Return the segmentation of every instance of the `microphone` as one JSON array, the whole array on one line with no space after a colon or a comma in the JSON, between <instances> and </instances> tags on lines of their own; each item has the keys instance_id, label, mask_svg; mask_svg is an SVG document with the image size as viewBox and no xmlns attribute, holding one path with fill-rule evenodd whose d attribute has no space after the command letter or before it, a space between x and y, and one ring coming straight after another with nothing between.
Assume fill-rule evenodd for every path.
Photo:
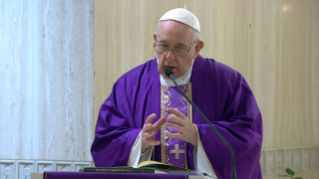
<instances>
[{"instance_id":1,"label":"microphone","mask_svg":"<svg viewBox=\"0 0 319 179\"><path fill-rule=\"evenodd\" d=\"M231 175L231 179L236 179L236 178L235 159L233 151L230 145L229 144L223 137L210 122L205 116L198 108L188 97L180 88L177 84L173 76L173 72L171 68L168 66L167 65L164 69L164 73L169 77L171 78L175 85L183 96L187 99L187 100L195 109L206 122L212 129L217 135L224 143L228 148L231 154L232 160L232 166Z\"/></svg>"}]
</instances>

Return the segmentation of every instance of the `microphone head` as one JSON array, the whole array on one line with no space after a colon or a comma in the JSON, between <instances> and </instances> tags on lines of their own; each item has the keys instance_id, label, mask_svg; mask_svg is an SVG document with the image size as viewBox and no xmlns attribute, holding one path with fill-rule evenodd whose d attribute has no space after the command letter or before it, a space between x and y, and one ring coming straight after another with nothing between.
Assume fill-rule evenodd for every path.
<instances>
[{"instance_id":1,"label":"microphone head","mask_svg":"<svg viewBox=\"0 0 319 179\"><path fill-rule=\"evenodd\" d=\"M167 66L164 68L164 73L169 77L171 76L169 75L173 75L173 71L172 71L171 67Z\"/></svg>"}]
</instances>

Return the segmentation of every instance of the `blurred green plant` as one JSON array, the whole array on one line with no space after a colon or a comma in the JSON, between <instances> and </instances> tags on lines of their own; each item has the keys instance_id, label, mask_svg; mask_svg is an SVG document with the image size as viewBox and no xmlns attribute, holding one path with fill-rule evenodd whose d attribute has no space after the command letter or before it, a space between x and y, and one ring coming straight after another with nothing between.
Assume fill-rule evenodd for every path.
<instances>
[{"instance_id":1,"label":"blurred green plant","mask_svg":"<svg viewBox=\"0 0 319 179\"><path fill-rule=\"evenodd\" d=\"M288 174L284 175L279 175L279 177L290 177L292 179L302 179L302 177L297 177L293 178L295 174L296 173L292 170L288 168L287 167L286 172Z\"/></svg>"}]
</instances>

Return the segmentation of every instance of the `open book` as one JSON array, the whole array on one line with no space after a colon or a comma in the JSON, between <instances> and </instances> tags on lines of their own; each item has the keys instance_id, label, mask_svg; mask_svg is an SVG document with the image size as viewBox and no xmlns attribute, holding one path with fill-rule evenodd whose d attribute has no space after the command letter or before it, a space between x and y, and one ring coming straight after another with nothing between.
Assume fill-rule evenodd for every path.
<instances>
[{"instance_id":1,"label":"open book","mask_svg":"<svg viewBox=\"0 0 319 179\"><path fill-rule=\"evenodd\" d=\"M199 173L193 170L182 168L167 164L155 161L144 161L139 164L137 168L127 167L129 166L111 167L83 167L85 168L80 171L87 172L102 172L123 173L161 173L180 174L184 174L199 175L206 176L210 178L217 179L217 177L208 175L203 173Z\"/></svg>"},{"instance_id":2,"label":"open book","mask_svg":"<svg viewBox=\"0 0 319 179\"><path fill-rule=\"evenodd\" d=\"M197 174L197 172L189 169L182 168L167 164L155 161L144 161L140 163L137 168L148 169L154 169L156 174L156 172L161 173L184 173L184 174L188 173L192 173Z\"/></svg>"}]
</instances>

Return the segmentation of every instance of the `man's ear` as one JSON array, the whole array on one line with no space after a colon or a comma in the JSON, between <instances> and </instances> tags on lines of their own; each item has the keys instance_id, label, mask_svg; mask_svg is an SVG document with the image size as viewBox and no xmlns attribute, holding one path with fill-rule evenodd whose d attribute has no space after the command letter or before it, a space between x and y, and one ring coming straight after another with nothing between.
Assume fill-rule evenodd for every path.
<instances>
[{"instance_id":1,"label":"man's ear","mask_svg":"<svg viewBox=\"0 0 319 179\"><path fill-rule=\"evenodd\" d=\"M155 34L154 33L153 37L156 43L157 37L157 35Z\"/></svg>"},{"instance_id":2,"label":"man's ear","mask_svg":"<svg viewBox=\"0 0 319 179\"><path fill-rule=\"evenodd\" d=\"M198 55L200 51L204 46L204 42L202 41L198 41L195 47L195 51L193 59L197 58Z\"/></svg>"}]
</instances>

